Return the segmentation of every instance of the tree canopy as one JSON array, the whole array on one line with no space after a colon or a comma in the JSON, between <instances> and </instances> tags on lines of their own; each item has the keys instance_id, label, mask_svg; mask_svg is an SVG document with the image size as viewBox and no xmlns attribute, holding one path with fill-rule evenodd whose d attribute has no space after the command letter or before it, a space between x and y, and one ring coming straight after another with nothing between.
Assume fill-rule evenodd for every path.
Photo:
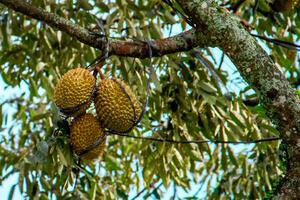
<instances>
[{"instance_id":1,"label":"tree canopy","mask_svg":"<svg viewBox=\"0 0 300 200\"><path fill-rule=\"evenodd\" d=\"M23 196L32 199L103 199L162 198L167 197L197 199L246 199L279 198L296 199L300 194L299 184L300 180L300 133L300 104L297 93L300 78L297 52L300 47L294 43L300 38L300 7L297 0L205 0L153 0L149 1L141 0L46 0L42 1L0 0L0 74L4 87L0 100L0 129L3 133L0 137L0 185L13 174L17 174L18 178L8 194L11 199L17 187ZM104 155L94 162L78 162L78 157L70 148L68 128L72 118L64 121L53 101L53 91L60 78L69 70L78 67L87 67L107 51L108 55L100 71L108 78L121 78L139 98L140 102L148 101L144 116L139 124L131 132L121 135L108 135ZM150 86L149 94L145 91L149 80ZM95 113L93 106L88 112ZM18 91L11 96L13 90Z\"/></svg>"}]
</instances>

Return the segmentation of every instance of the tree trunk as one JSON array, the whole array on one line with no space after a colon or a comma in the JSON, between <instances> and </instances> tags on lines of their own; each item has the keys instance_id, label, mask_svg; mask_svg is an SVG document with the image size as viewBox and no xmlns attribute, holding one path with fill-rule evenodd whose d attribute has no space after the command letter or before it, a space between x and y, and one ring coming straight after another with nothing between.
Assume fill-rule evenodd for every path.
<instances>
[{"instance_id":1,"label":"tree trunk","mask_svg":"<svg viewBox=\"0 0 300 200\"><path fill-rule=\"evenodd\" d=\"M260 97L260 102L266 109L269 117L280 132L283 139L287 145L288 155L288 169L285 176L276 192L276 197L280 199L296 199L300 197L300 136L299 132L300 128L300 103L298 97L293 89L273 61L256 41L241 24L239 20L225 9L218 6L215 1L199 0L178 0L184 11L190 18L197 28L196 35L206 35L208 40L223 50L230 58L247 83L252 86ZM202 39L200 36L198 40Z\"/></svg>"}]
</instances>

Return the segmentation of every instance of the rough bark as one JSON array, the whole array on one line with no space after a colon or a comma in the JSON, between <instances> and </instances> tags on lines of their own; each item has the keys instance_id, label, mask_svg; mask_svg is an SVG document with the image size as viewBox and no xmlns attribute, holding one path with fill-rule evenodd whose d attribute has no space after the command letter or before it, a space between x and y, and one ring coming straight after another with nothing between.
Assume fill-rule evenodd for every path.
<instances>
[{"instance_id":1,"label":"rough bark","mask_svg":"<svg viewBox=\"0 0 300 200\"><path fill-rule=\"evenodd\" d=\"M51 26L56 28L62 31L75 38L81 42L90 46L100 49L102 49L106 42L103 38L96 34L78 25L71 22L71 21L44 10L22 0L0 0L0 4L1 3L7 7L30 17L44 22ZM197 46L206 46L207 42L204 37L200 40L196 40L194 29L169 38L159 39L151 42L153 52L152 56L161 56L172 53L184 51L187 51ZM115 40L110 42L109 54L112 55L144 58L149 55L149 51L147 43L142 41L125 41Z\"/></svg>"},{"instance_id":2,"label":"rough bark","mask_svg":"<svg viewBox=\"0 0 300 200\"><path fill-rule=\"evenodd\" d=\"M300 136L299 132L300 128L300 102L294 90L289 84L281 72L272 60L251 35L246 31L237 18L225 9L218 6L215 1L207 0L177 0L183 9L197 26L197 32L206 35L211 42L222 49L231 59L243 77L259 95L261 103L264 105L268 112L269 117L280 132L287 145L289 156L288 160L289 164L289 168L286 175L277 191L277 198L284 199L297 199L300 195Z\"/></svg>"}]
</instances>

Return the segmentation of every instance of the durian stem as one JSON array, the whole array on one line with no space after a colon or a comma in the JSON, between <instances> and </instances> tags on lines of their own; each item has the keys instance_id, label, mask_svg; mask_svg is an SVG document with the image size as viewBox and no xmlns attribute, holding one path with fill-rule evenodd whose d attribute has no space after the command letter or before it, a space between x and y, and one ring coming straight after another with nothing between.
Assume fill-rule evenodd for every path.
<instances>
[{"instance_id":1,"label":"durian stem","mask_svg":"<svg viewBox=\"0 0 300 200\"><path fill-rule=\"evenodd\" d=\"M105 76L99 68L97 67L101 80L105 80L107 78Z\"/></svg>"},{"instance_id":2,"label":"durian stem","mask_svg":"<svg viewBox=\"0 0 300 200\"><path fill-rule=\"evenodd\" d=\"M96 78L98 74L99 73L101 80L104 80L105 79L105 75L102 73L101 69L102 65L101 67L97 66L94 66L93 70L92 68L93 72L93 76Z\"/></svg>"}]
</instances>

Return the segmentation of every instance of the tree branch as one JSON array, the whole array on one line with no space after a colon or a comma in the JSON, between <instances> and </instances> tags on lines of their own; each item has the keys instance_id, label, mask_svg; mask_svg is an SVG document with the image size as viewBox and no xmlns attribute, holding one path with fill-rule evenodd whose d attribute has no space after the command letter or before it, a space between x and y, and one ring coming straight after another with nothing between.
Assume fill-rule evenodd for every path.
<instances>
[{"instance_id":1,"label":"tree branch","mask_svg":"<svg viewBox=\"0 0 300 200\"><path fill-rule=\"evenodd\" d=\"M68 34L77 39L81 42L83 43L100 49L104 40L95 34L93 34L87 30L75 24L68 20L46 11L40 8L38 8L22 0L0 0L0 4L1 3L9 8L21 13L30 17L44 22L51 26L63 31Z\"/></svg>"},{"instance_id":2,"label":"tree branch","mask_svg":"<svg viewBox=\"0 0 300 200\"><path fill-rule=\"evenodd\" d=\"M72 37L87 45L100 49L102 49L105 44L105 39L94 33L64 18L58 16L52 13L46 11L22 0L0 0L0 4L1 3L9 8L21 13L32 18L42 21L53 27L54 27L66 33ZM177 52L187 51L197 46L207 46L207 42L204 40L196 41L195 30L190 30L175 36L158 40L152 41L152 48L153 56L161 56ZM149 52L148 46L146 42L136 41L124 41L116 40L110 42L110 47L109 54L114 55L132 57L146 58L149 55L148 50ZM205 38L204 34L202 38Z\"/></svg>"},{"instance_id":3,"label":"tree branch","mask_svg":"<svg viewBox=\"0 0 300 200\"><path fill-rule=\"evenodd\" d=\"M197 26L197 33L200 32L210 38L210 40L224 51L231 59L243 77L256 91L259 95L260 101L267 111L269 117L280 132L283 138L287 144L290 157L288 158L291 168L287 173L287 178L278 193L278 197L282 197L285 199L295 199L300 196L300 140L300 104L299 99L294 90L289 84L282 73L267 54L252 36L244 28L236 17L231 14L224 8L220 7L212 0L176 0Z\"/></svg>"}]
</instances>

